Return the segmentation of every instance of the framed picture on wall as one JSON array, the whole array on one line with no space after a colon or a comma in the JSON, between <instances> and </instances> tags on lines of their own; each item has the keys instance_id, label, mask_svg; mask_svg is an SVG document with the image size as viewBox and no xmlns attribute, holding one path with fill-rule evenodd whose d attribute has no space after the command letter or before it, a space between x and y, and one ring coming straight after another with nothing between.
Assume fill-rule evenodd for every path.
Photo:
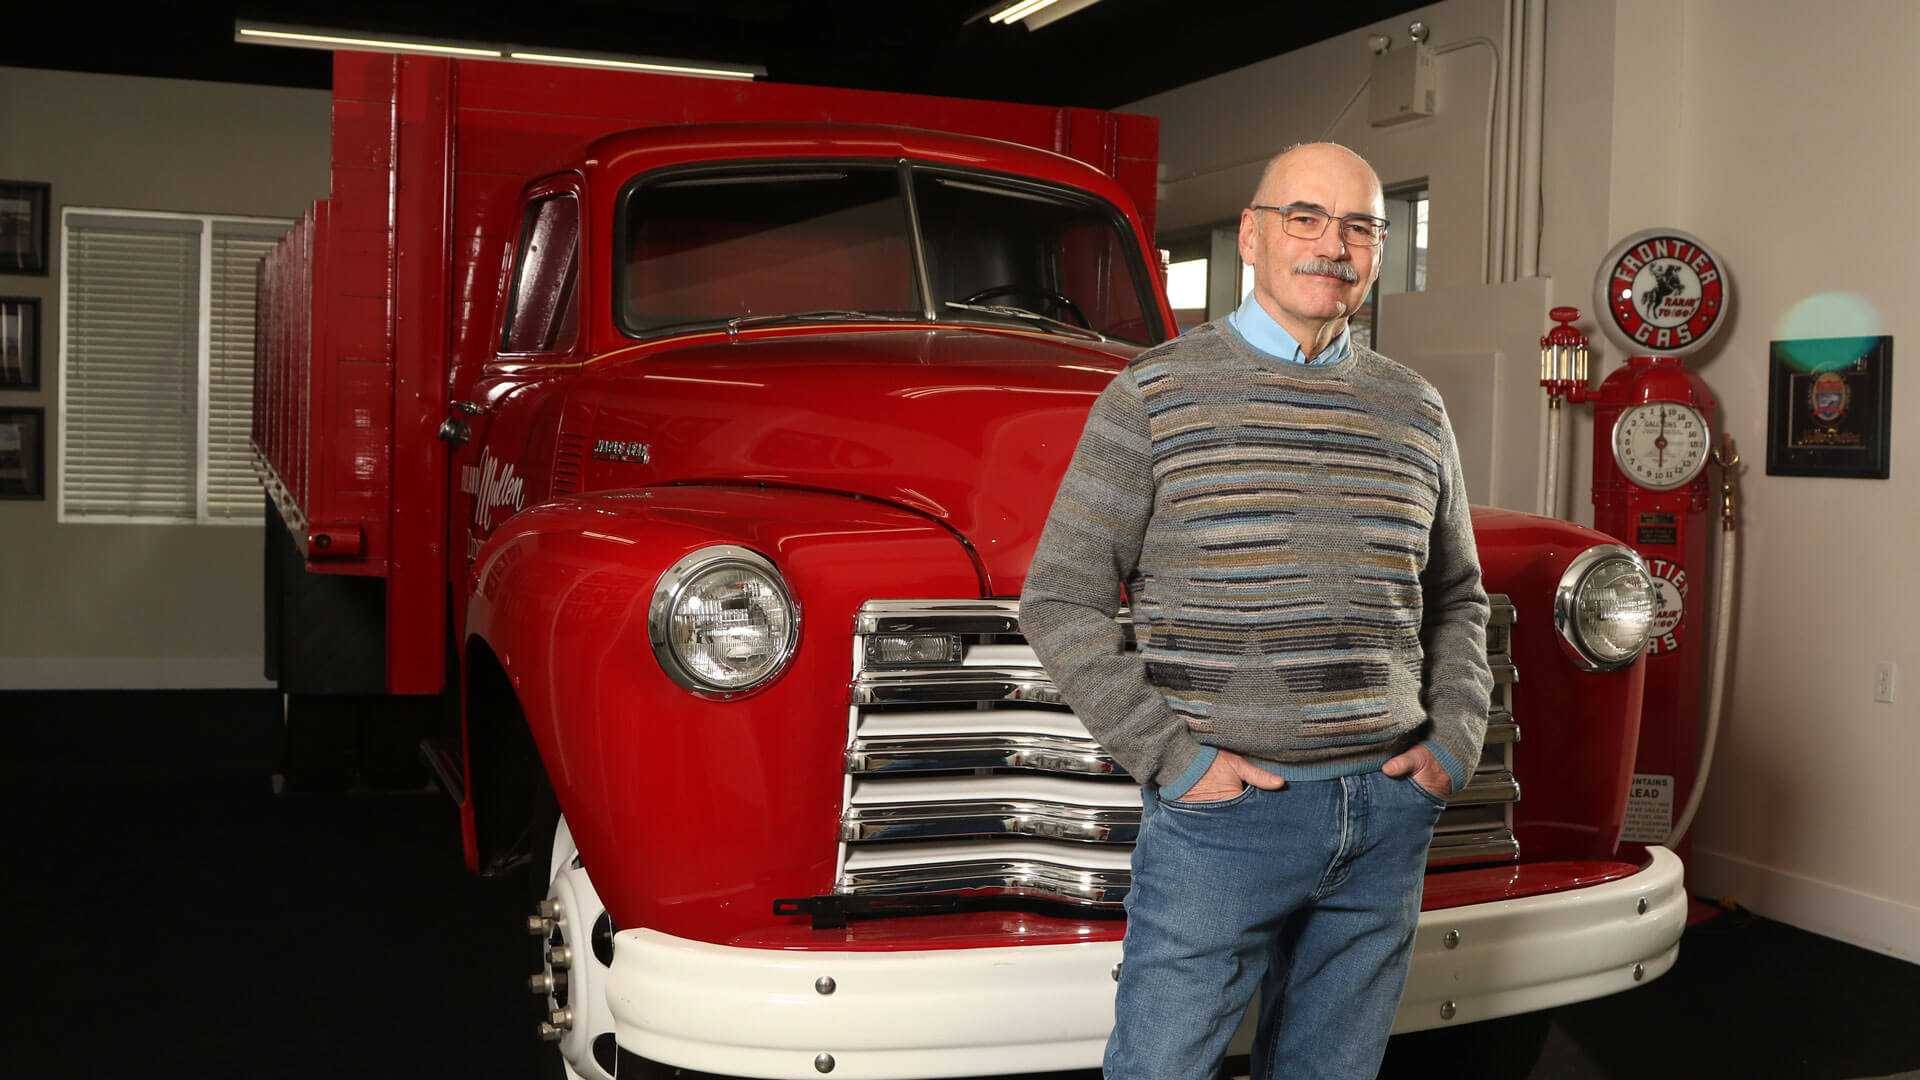
<instances>
[{"instance_id":1,"label":"framed picture on wall","mask_svg":"<svg viewBox=\"0 0 1920 1080\"><path fill-rule=\"evenodd\" d=\"M0 180L0 273L47 274L48 268L49 228L51 200L49 183Z\"/></svg>"},{"instance_id":2,"label":"framed picture on wall","mask_svg":"<svg viewBox=\"0 0 1920 1080\"><path fill-rule=\"evenodd\" d=\"M45 498L44 476L45 442L44 408L0 407L0 499L41 500Z\"/></svg>"},{"instance_id":3,"label":"framed picture on wall","mask_svg":"<svg viewBox=\"0 0 1920 1080\"><path fill-rule=\"evenodd\" d=\"M1770 345L1767 474L1776 475L1888 479L1890 465L1892 336L1777 340Z\"/></svg>"},{"instance_id":4,"label":"framed picture on wall","mask_svg":"<svg viewBox=\"0 0 1920 1080\"><path fill-rule=\"evenodd\" d=\"M0 390L30 390L39 388L40 301L36 298L0 297Z\"/></svg>"}]
</instances>

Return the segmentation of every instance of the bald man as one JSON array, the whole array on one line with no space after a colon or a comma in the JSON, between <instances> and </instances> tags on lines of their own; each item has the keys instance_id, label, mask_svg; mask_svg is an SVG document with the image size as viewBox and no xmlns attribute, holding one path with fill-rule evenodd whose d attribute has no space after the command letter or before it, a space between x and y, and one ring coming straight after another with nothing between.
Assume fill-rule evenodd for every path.
<instances>
[{"instance_id":1,"label":"bald man","mask_svg":"<svg viewBox=\"0 0 1920 1080\"><path fill-rule=\"evenodd\" d=\"M1479 758L1493 680L1484 652L1487 612L1457 450L1439 396L1421 376L1351 341L1347 322L1376 279L1387 229L1379 180L1366 162L1342 146L1309 143L1272 160L1239 224L1239 254L1254 267L1254 289L1237 311L1138 356L1097 399L1036 551L1021 602L1022 629L1085 726L1144 788L1114 1028L1105 1056L1106 1080L1211 1080L1256 988L1261 999L1252 1076L1370 1080L1376 1073L1405 980L1432 831L1450 792L1463 786ZM1130 650L1115 620L1125 591L1138 647Z\"/></svg>"}]
</instances>

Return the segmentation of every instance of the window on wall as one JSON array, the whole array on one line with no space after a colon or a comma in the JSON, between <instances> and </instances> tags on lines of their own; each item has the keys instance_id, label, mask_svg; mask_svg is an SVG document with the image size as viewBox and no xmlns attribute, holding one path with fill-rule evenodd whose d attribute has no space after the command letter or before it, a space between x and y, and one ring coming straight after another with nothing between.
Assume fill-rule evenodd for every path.
<instances>
[{"instance_id":1,"label":"window on wall","mask_svg":"<svg viewBox=\"0 0 1920 1080\"><path fill-rule=\"evenodd\" d=\"M1393 223L1384 252L1380 283L1382 292L1424 291L1427 287L1427 267L1429 212L1429 194L1426 182L1422 181L1388 188L1385 194L1386 215Z\"/></svg>"},{"instance_id":2,"label":"window on wall","mask_svg":"<svg viewBox=\"0 0 1920 1080\"><path fill-rule=\"evenodd\" d=\"M252 471L249 442L253 385L255 267L291 223L280 220L68 208L63 212L58 473L58 517L62 522L123 522L253 524L262 520L262 493Z\"/></svg>"},{"instance_id":3,"label":"window on wall","mask_svg":"<svg viewBox=\"0 0 1920 1080\"><path fill-rule=\"evenodd\" d=\"M1167 271L1167 289L1169 302L1174 311L1179 332L1184 332L1213 318L1208 300L1210 252L1206 236L1177 239L1161 252Z\"/></svg>"},{"instance_id":4,"label":"window on wall","mask_svg":"<svg viewBox=\"0 0 1920 1080\"><path fill-rule=\"evenodd\" d=\"M1384 194L1385 215L1392 224L1380 252L1381 270L1375 285L1350 321L1353 340L1364 347L1375 348L1379 332L1380 297L1394 293L1426 290L1429 193L1424 181L1387 188Z\"/></svg>"},{"instance_id":5,"label":"window on wall","mask_svg":"<svg viewBox=\"0 0 1920 1080\"><path fill-rule=\"evenodd\" d=\"M1240 296L1234 292L1235 280L1231 268L1239 265L1237 251L1237 226L1230 225L1184 232L1162 237L1162 256L1166 260L1168 296L1181 332L1225 315L1238 305Z\"/></svg>"}]
</instances>

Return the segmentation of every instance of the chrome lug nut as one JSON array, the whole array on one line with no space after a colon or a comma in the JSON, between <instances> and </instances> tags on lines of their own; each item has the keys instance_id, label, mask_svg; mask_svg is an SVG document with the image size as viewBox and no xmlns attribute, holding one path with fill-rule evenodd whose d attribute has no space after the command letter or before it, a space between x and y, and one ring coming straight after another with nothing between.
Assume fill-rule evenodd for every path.
<instances>
[{"instance_id":1,"label":"chrome lug nut","mask_svg":"<svg viewBox=\"0 0 1920 1080\"><path fill-rule=\"evenodd\" d=\"M551 947L548 954L550 965L556 969L568 967L571 962L571 951L569 947L564 945Z\"/></svg>"},{"instance_id":2,"label":"chrome lug nut","mask_svg":"<svg viewBox=\"0 0 1920 1080\"><path fill-rule=\"evenodd\" d=\"M528 990L535 994L553 994L567 985L567 976L565 970L548 973L541 973L530 976L528 983Z\"/></svg>"},{"instance_id":3,"label":"chrome lug nut","mask_svg":"<svg viewBox=\"0 0 1920 1080\"><path fill-rule=\"evenodd\" d=\"M547 1042L557 1042L563 1039L566 1033L549 1022L544 1021L539 1024L538 1030L540 1039Z\"/></svg>"},{"instance_id":4,"label":"chrome lug nut","mask_svg":"<svg viewBox=\"0 0 1920 1080\"><path fill-rule=\"evenodd\" d=\"M527 931L530 936L541 937L549 936L555 924L553 919L538 915L527 917Z\"/></svg>"},{"instance_id":5,"label":"chrome lug nut","mask_svg":"<svg viewBox=\"0 0 1920 1080\"><path fill-rule=\"evenodd\" d=\"M537 914L543 917L557 919L563 912L563 906L560 900L551 898L540 901L536 908Z\"/></svg>"},{"instance_id":6,"label":"chrome lug nut","mask_svg":"<svg viewBox=\"0 0 1920 1080\"><path fill-rule=\"evenodd\" d=\"M562 1031L570 1030L573 1018L571 1009L563 1007L554 1009L550 1012L549 1021L554 1027Z\"/></svg>"}]
</instances>

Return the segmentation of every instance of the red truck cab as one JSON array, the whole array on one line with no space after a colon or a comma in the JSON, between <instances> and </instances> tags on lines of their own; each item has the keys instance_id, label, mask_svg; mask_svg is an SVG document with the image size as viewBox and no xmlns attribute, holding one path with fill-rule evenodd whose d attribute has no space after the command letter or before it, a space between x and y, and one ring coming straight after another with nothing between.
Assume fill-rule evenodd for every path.
<instances>
[{"instance_id":1,"label":"red truck cab","mask_svg":"<svg viewBox=\"0 0 1920 1080\"><path fill-rule=\"evenodd\" d=\"M950 1077L1094 1067L1109 1026L1140 790L1084 731L1023 642L1016 609L1026 567L1090 404L1113 374L1175 327L1151 255L1151 126L1101 113L769 87L736 87L494 64L342 57L334 193L265 266L257 434L262 473L309 578L346 574L383 581L385 690L432 693L441 653L455 653L462 735L439 749L476 870L535 869L546 1035L580 1076L688 1069L732 1076ZM1677 858L1657 847L1644 865L1615 860L1639 723L1646 574L1632 554L1591 529L1507 511L1475 511L1485 583L1496 605L1487 648L1499 682L1485 756L1438 826L1414 966L1396 1031L1465 1024L1625 989L1671 965L1685 913ZM357 163L354 117L381 117L354 94L386 95L390 155ZM684 121L747 115L754 123L657 123L667 92ZM576 137L527 133L530 112Z\"/></svg>"}]
</instances>

